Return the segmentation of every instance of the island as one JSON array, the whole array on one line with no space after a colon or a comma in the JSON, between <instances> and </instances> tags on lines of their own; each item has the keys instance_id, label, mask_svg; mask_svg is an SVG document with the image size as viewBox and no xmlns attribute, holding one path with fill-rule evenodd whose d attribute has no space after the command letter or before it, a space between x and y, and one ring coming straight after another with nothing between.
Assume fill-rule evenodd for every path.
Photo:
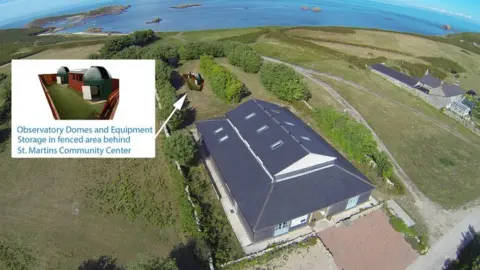
<instances>
[{"instance_id":1,"label":"island","mask_svg":"<svg viewBox=\"0 0 480 270\"><path fill-rule=\"evenodd\" d=\"M307 6L301 6L301 9L304 10L308 10L311 9Z\"/></svg>"},{"instance_id":2,"label":"island","mask_svg":"<svg viewBox=\"0 0 480 270\"><path fill-rule=\"evenodd\" d=\"M192 4L183 4L175 6L170 7L170 8L177 9L184 9L192 7L196 7L201 6L203 5L196 3Z\"/></svg>"},{"instance_id":3,"label":"island","mask_svg":"<svg viewBox=\"0 0 480 270\"><path fill-rule=\"evenodd\" d=\"M113 6L107 6L98 8L90 11L71 14L66 14L62 15L45 17L36 19L30 22L25 25L26 28L38 27L42 27L47 24L52 23L58 22L66 20L69 22L68 28L76 26L82 24L84 20L102 16L118 14L125 12L129 8L132 6L128 5L115 5Z\"/></svg>"},{"instance_id":4,"label":"island","mask_svg":"<svg viewBox=\"0 0 480 270\"><path fill-rule=\"evenodd\" d=\"M161 19L158 17L156 17L156 18L150 21L147 21L146 24L149 24L158 23L163 19Z\"/></svg>"},{"instance_id":5,"label":"island","mask_svg":"<svg viewBox=\"0 0 480 270\"><path fill-rule=\"evenodd\" d=\"M92 28L88 28L86 31L86 32L91 33L101 33L103 32L103 28L99 27L90 27Z\"/></svg>"},{"instance_id":6,"label":"island","mask_svg":"<svg viewBox=\"0 0 480 270\"><path fill-rule=\"evenodd\" d=\"M319 7L314 7L312 10L312 11L317 12L321 12L321 8Z\"/></svg>"},{"instance_id":7,"label":"island","mask_svg":"<svg viewBox=\"0 0 480 270\"><path fill-rule=\"evenodd\" d=\"M441 28L445 30L451 30L451 26L448 24L444 24L446 25L442 25Z\"/></svg>"}]
</instances>

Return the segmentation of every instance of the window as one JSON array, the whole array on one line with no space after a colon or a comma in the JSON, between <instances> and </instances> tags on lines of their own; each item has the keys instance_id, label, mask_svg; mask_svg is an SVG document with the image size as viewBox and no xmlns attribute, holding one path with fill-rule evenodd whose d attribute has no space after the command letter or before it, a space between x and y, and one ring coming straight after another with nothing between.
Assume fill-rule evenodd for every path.
<instances>
[{"instance_id":1,"label":"window","mask_svg":"<svg viewBox=\"0 0 480 270\"><path fill-rule=\"evenodd\" d=\"M295 126L293 123L286 121L285 122L286 124L291 126Z\"/></svg>"},{"instance_id":2,"label":"window","mask_svg":"<svg viewBox=\"0 0 480 270\"><path fill-rule=\"evenodd\" d=\"M257 114L254 113L252 113L248 115L244 118L247 120L255 116Z\"/></svg>"},{"instance_id":3,"label":"window","mask_svg":"<svg viewBox=\"0 0 480 270\"><path fill-rule=\"evenodd\" d=\"M310 141L312 140L308 137L302 136L300 137L304 140Z\"/></svg>"},{"instance_id":4,"label":"window","mask_svg":"<svg viewBox=\"0 0 480 270\"><path fill-rule=\"evenodd\" d=\"M221 138L219 140L220 143L228 139L228 136L226 135Z\"/></svg>"},{"instance_id":5,"label":"window","mask_svg":"<svg viewBox=\"0 0 480 270\"><path fill-rule=\"evenodd\" d=\"M257 128L257 133L260 133L268 129L269 127L266 125L263 126L258 129Z\"/></svg>"},{"instance_id":6,"label":"window","mask_svg":"<svg viewBox=\"0 0 480 270\"><path fill-rule=\"evenodd\" d=\"M223 131L223 127L221 127L217 129L214 131L214 134L218 134L219 132Z\"/></svg>"},{"instance_id":7,"label":"window","mask_svg":"<svg viewBox=\"0 0 480 270\"><path fill-rule=\"evenodd\" d=\"M282 144L283 146L283 141L279 140L281 141L278 141L271 145L271 149L274 150L281 146Z\"/></svg>"}]
</instances>

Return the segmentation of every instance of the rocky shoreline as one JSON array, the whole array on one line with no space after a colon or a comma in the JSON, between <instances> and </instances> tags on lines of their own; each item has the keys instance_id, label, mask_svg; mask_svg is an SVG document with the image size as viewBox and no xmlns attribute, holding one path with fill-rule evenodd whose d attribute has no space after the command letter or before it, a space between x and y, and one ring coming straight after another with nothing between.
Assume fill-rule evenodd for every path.
<instances>
[{"instance_id":1,"label":"rocky shoreline","mask_svg":"<svg viewBox=\"0 0 480 270\"><path fill-rule=\"evenodd\" d=\"M203 5L201 4L196 3L194 4L183 4L175 6L170 7L170 8L175 9L184 9L194 7L198 7Z\"/></svg>"},{"instance_id":2,"label":"rocky shoreline","mask_svg":"<svg viewBox=\"0 0 480 270\"><path fill-rule=\"evenodd\" d=\"M35 27L42 27L46 25L46 24L58 22L66 20L69 21L69 25L65 27L53 27L54 31L58 31L74 27L85 23L84 21L88 19L104 16L111 15L117 15L123 13L131 7L130 5L122 6L124 5L117 5L115 6L108 6L99 8L86 12L82 12L73 14L69 14L39 18L27 23L24 27L28 28Z\"/></svg>"}]
</instances>

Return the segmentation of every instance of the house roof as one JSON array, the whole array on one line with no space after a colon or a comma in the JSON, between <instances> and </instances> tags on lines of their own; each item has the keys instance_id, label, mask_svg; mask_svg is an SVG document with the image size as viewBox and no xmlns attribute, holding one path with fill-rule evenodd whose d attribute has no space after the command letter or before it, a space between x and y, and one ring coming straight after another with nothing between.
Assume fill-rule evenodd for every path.
<instances>
[{"instance_id":1,"label":"house roof","mask_svg":"<svg viewBox=\"0 0 480 270\"><path fill-rule=\"evenodd\" d=\"M225 118L196 122L197 128L208 151L250 227L253 231L274 225L312 212L374 189L374 185L320 136L286 108L259 100L250 100L227 113ZM272 147L277 141L283 141L279 147ZM316 166L312 172L310 165ZM318 164L310 162L321 160Z\"/></svg>"},{"instance_id":2,"label":"house roof","mask_svg":"<svg viewBox=\"0 0 480 270\"><path fill-rule=\"evenodd\" d=\"M446 97L450 97L454 96L463 95L465 92L463 89L456 85L452 85L445 83L444 83L442 87L442 89Z\"/></svg>"},{"instance_id":3,"label":"house roof","mask_svg":"<svg viewBox=\"0 0 480 270\"><path fill-rule=\"evenodd\" d=\"M420 80L420 82L433 88L437 88L438 87L442 84L442 80L439 79L430 75L431 74L425 74Z\"/></svg>"},{"instance_id":4,"label":"house roof","mask_svg":"<svg viewBox=\"0 0 480 270\"><path fill-rule=\"evenodd\" d=\"M418 81L418 79L409 76L391 68L379 63L371 65L371 68L379 72L395 79L412 87L416 85Z\"/></svg>"}]
</instances>

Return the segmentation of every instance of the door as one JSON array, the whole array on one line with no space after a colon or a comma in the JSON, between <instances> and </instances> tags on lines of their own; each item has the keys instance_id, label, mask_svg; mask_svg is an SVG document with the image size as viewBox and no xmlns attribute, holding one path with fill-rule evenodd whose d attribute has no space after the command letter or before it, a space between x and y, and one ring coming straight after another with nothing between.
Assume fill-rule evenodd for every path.
<instances>
[{"instance_id":1,"label":"door","mask_svg":"<svg viewBox=\"0 0 480 270\"><path fill-rule=\"evenodd\" d=\"M353 197L349 199L347 204L346 209L347 210L356 206L359 198L359 196L354 196L356 197Z\"/></svg>"},{"instance_id":2,"label":"door","mask_svg":"<svg viewBox=\"0 0 480 270\"><path fill-rule=\"evenodd\" d=\"M288 222L289 221L285 222L275 225L275 229L274 234L275 237L286 233L289 231L289 226Z\"/></svg>"},{"instance_id":3,"label":"door","mask_svg":"<svg viewBox=\"0 0 480 270\"><path fill-rule=\"evenodd\" d=\"M91 86L82 86L83 98L86 100L92 100L91 92L90 87Z\"/></svg>"}]
</instances>

